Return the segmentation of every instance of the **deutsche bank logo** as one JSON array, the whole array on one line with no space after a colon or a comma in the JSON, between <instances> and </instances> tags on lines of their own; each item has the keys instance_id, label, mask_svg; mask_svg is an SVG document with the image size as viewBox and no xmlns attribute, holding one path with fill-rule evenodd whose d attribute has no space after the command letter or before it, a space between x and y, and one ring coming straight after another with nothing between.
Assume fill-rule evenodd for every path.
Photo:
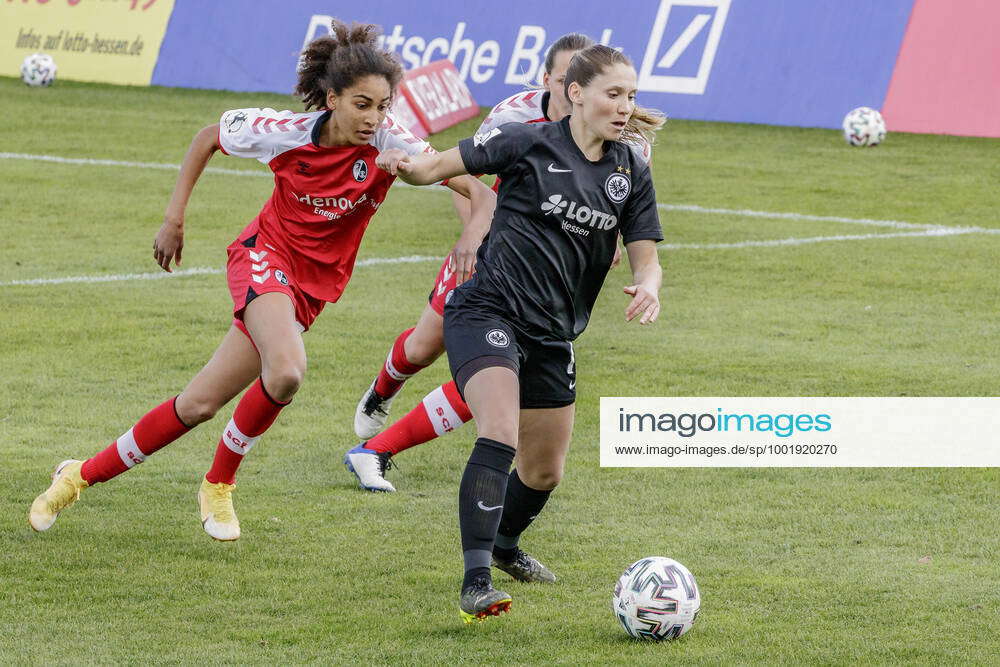
<instances>
[{"instance_id":1,"label":"deutsche bank logo","mask_svg":"<svg viewBox=\"0 0 1000 667\"><path fill-rule=\"evenodd\" d=\"M638 86L641 91L700 95L704 94L730 5L731 0L661 0L639 73Z\"/></svg>"}]
</instances>

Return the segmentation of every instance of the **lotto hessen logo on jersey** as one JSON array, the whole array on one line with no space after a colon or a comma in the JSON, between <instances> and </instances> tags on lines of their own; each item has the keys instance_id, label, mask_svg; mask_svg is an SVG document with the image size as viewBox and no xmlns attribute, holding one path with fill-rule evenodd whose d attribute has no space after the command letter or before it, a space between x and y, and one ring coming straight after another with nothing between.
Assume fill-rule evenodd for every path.
<instances>
[{"instance_id":1,"label":"lotto hessen logo on jersey","mask_svg":"<svg viewBox=\"0 0 1000 667\"><path fill-rule=\"evenodd\" d=\"M638 87L641 91L700 95L704 94L725 24L731 0L661 0L653 25L642 63L639 69Z\"/></svg>"},{"instance_id":2,"label":"lotto hessen logo on jersey","mask_svg":"<svg viewBox=\"0 0 1000 667\"><path fill-rule=\"evenodd\" d=\"M615 215L599 211L565 198L560 193L548 197L547 201L541 202L541 209L546 216L551 215L573 221L600 230L609 230L615 227L618 221ZM582 229L573 225L575 231Z\"/></svg>"}]
</instances>

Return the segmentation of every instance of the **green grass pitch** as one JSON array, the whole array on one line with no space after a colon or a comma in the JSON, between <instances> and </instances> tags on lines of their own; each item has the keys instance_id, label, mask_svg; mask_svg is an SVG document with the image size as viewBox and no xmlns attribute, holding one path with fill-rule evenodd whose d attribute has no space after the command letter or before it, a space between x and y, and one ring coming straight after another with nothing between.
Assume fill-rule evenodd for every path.
<instances>
[{"instance_id":1,"label":"green grass pitch","mask_svg":"<svg viewBox=\"0 0 1000 667\"><path fill-rule=\"evenodd\" d=\"M653 162L659 200L665 207L663 314L654 328L623 323L627 269L614 270L576 353L580 370L578 416L566 477L523 544L558 573L561 582L547 589L495 579L515 597L511 615L465 628L456 613L461 560L456 513L458 480L475 433L469 427L398 457L397 494L376 496L359 491L340 459L353 444L353 408L398 332L416 321L439 266L435 261L360 266L341 303L328 307L306 338L310 367L301 393L244 464L235 498L244 536L232 545L212 542L199 526L195 494L231 408L113 482L88 490L47 534L33 534L26 523L27 507L62 458L88 456L117 437L150 407L179 391L207 359L229 324L230 302L223 274L210 272L160 280L23 284L37 279L156 273L150 249L176 175L167 169L21 160L10 153L176 165L195 132L231 107L301 108L288 96L59 83L43 91L1 78L0 177L0 663L228 663L449 664L990 663L1000 654L999 474L986 469L602 469L597 465L599 396L989 396L998 394L1000 145L997 140L894 134L878 149L852 149L830 130L671 121L660 136ZM691 633L669 645L628 640L608 608L613 585L624 566L647 554L675 557L695 572L703 594L702 614ZM183 268L222 269L227 246L271 192L270 179L208 172L189 204ZM359 258L441 257L460 230L446 193L395 187L368 230ZM449 375L440 362L411 380L393 409L397 417ZM474 131L478 118L432 138L441 149ZM209 166L262 172L258 163L218 155ZM801 214L795 217L755 216L719 210ZM903 222L922 227L851 222L860 219Z\"/></svg>"}]
</instances>

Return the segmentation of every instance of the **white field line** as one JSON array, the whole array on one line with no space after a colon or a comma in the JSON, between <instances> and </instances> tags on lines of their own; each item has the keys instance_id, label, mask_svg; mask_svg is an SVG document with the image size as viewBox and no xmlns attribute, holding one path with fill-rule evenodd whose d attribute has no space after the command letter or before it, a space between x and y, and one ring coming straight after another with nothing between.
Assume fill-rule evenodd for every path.
<instances>
[{"instance_id":1,"label":"white field line","mask_svg":"<svg viewBox=\"0 0 1000 667\"><path fill-rule=\"evenodd\" d=\"M695 205L683 205L659 203L658 207L663 210L692 212L710 214L728 215L742 217L807 221L830 222L888 227L903 229L931 229L942 228L942 225L918 224L901 221L860 218L852 218L836 216L822 216L797 213L771 212L742 209L707 208Z\"/></svg>"},{"instance_id":2,"label":"white field line","mask_svg":"<svg viewBox=\"0 0 1000 667\"><path fill-rule=\"evenodd\" d=\"M199 275L216 275L225 273L225 269L209 267L196 267L188 269L176 269L170 273L163 271L147 273L112 274L88 276L71 276L55 278L44 278L17 280L6 282L0 282L0 287L55 285L73 283L102 283L111 282L156 280ZM435 261L439 262L443 260L443 256L434 257L413 255L409 256L386 258L379 257L358 260L354 267L363 267L386 264L395 264L418 263Z\"/></svg>"},{"instance_id":3,"label":"white field line","mask_svg":"<svg viewBox=\"0 0 1000 667\"><path fill-rule=\"evenodd\" d=\"M764 240L751 240L727 243L689 244L676 244L664 243L659 245L659 249L678 250L693 249L697 250L710 249L736 249L740 248L794 246L816 243L840 241L867 240L915 237L929 237L950 236L979 233L1000 234L1000 230L977 228L934 228L920 231L874 234L850 235L840 235Z\"/></svg>"},{"instance_id":4,"label":"white field line","mask_svg":"<svg viewBox=\"0 0 1000 667\"><path fill-rule=\"evenodd\" d=\"M962 230L962 233L996 233L1000 231L976 227L959 227L943 225L913 223L902 221L815 215L790 212L773 212L744 209L728 209L676 204L658 203L658 207L663 210L678 211L756 218L827 222L888 227L900 229L926 230L937 229ZM123 161L87 158L71 158L52 155L0 152L0 159L12 159L49 162L62 164L140 168L178 171L180 164ZM206 166L205 173L229 175L272 178L271 172L260 169L231 169ZM868 236L836 236L834 237L815 237L835 240L861 238ZM423 186L427 190L446 190L439 186ZM396 179L395 184L407 187L415 187ZM714 244L710 247L730 247L729 245L719 246Z\"/></svg>"},{"instance_id":5,"label":"white field line","mask_svg":"<svg viewBox=\"0 0 1000 667\"><path fill-rule=\"evenodd\" d=\"M180 164L125 161L85 158L69 158L59 156L0 152L0 159L13 159L48 162L73 165L123 167L175 171L179 171ZM233 169L214 167L205 167L204 173L213 174L256 177L273 179L272 172L261 169ZM413 186L397 179L394 184L406 187L422 187L429 190L446 190L447 188L438 185L426 186Z\"/></svg>"},{"instance_id":6,"label":"white field line","mask_svg":"<svg viewBox=\"0 0 1000 667\"><path fill-rule=\"evenodd\" d=\"M971 234L1000 234L1000 229L919 224L902 221L815 215L787 212L773 212L744 209L713 208L689 205L659 203L658 207L663 210L753 218L827 222L884 227L913 231L895 233L801 237L757 241L751 240L727 243L679 244L664 243L658 247L662 250L738 249L742 248L795 246L826 242L885 239L911 237L932 237ZM95 283L144 280L223 273L223 269L203 267L167 272L29 279L0 283L0 287L50 285L70 283ZM153 169L177 171L180 164L125 161L87 158L72 158L50 155L0 152L0 159L11 159L48 162L63 164ZM357 261L356 266L362 267L374 265L437 261L442 257L407 256L392 258L371 258ZM272 178L269 171L206 167L205 172L215 174ZM429 186L428 190L445 190L439 186ZM414 187L397 180L396 185Z\"/></svg>"}]
</instances>

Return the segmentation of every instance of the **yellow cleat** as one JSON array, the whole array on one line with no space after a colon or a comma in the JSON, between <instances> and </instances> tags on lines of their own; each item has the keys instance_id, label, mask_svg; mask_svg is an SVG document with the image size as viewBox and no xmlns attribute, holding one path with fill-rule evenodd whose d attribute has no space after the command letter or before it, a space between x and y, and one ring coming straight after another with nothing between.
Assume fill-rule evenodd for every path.
<instances>
[{"instance_id":1,"label":"yellow cleat","mask_svg":"<svg viewBox=\"0 0 1000 667\"><path fill-rule=\"evenodd\" d=\"M52 475L52 483L47 490L34 500L29 511L29 523L34 530L40 532L49 529L55 522L60 512L73 504L79 498L81 490L89 485L80 475L83 462L76 460L66 460L59 464Z\"/></svg>"},{"instance_id":2,"label":"yellow cleat","mask_svg":"<svg viewBox=\"0 0 1000 667\"><path fill-rule=\"evenodd\" d=\"M203 479L198 495L202 522L204 529L212 538L222 541L231 541L240 538L240 525L233 508L232 495L235 485L223 483L211 483Z\"/></svg>"}]
</instances>

